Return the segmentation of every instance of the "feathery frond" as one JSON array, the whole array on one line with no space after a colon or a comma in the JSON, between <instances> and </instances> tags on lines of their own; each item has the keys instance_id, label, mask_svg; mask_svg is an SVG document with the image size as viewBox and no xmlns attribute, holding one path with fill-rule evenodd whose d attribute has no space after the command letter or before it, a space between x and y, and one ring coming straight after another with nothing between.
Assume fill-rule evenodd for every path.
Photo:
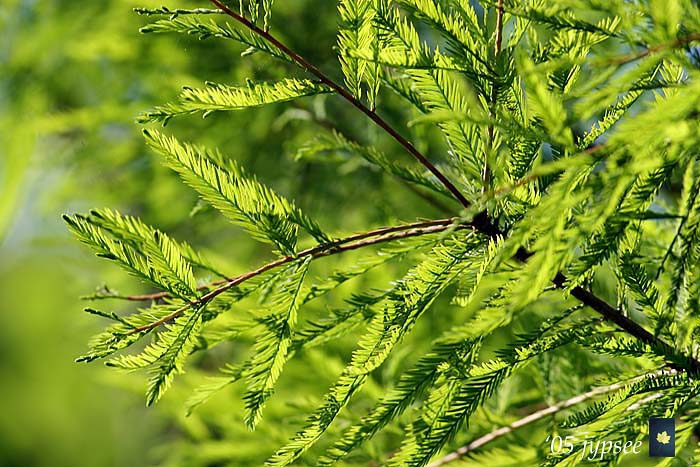
<instances>
[{"instance_id":1,"label":"feathery frond","mask_svg":"<svg viewBox=\"0 0 700 467\"><path fill-rule=\"evenodd\" d=\"M245 53L251 50L258 51L275 58L291 64L293 61L287 54L280 50L250 31L240 30L227 23L219 24L213 20L207 21L202 21L194 17L187 16L177 17L166 19L162 19L141 28L139 32L146 33L178 33L192 35L202 40L213 37L232 40L247 47Z\"/></svg>"},{"instance_id":2,"label":"feathery frond","mask_svg":"<svg viewBox=\"0 0 700 467\"><path fill-rule=\"evenodd\" d=\"M357 199L377 199L370 223L385 226L350 235L329 234L305 212L243 168L248 164L147 128L146 141L201 199L196 210L208 203L253 238L273 246L271 256L233 275L223 271L188 243L174 239L138 219L106 208L64 218L76 237L96 252L158 291L132 296L105 287L88 299L122 298L118 303L151 302L137 310L90 307L84 311L111 322L78 361L104 360L121 370L148 370L147 403L157 402L190 360L200 371L187 381L197 388L185 406L188 414L210 400L191 422L202 430L182 444L199 454L187 459L174 450L172 464L268 465L381 465L408 467L477 464L571 466L592 460L589 443L643 443L649 417L672 417L679 421L674 445L681 459L700 458L690 441L700 428L700 156L700 8L686 0L638 2L471 0L340 0L337 31L317 43L336 44L332 58L318 63L293 48L269 25L273 0L211 1L216 8L144 8L138 14L161 17L141 31L228 39L244 49L240 60L253 60L245 82L239 68L201 88L184 88L177 100L141 114L140 123L163 123L180 116L256 108L324 94L307 108L289 110L278 122L294 121L283 128L298 162L342 162L341 171L308 163L299 180L274 186L329 195L319 207L335 206L335 212L317 214L330 224L352 226L368 217ZM323 173L333 173L332 184L361 164L400 180L356 199L349 190L322 185ZM444 212L459 206L444 219L425 219L388 188L413 190ZM589 438L559 452L542 442L548 435L573 436L586 429ZM219 231L207 239L224 247L220 257L239 268L242 256ZM626 452L612 450L595 457L603 466L620 464ZM213 396L226 388L243 397L234 405ZM214 440L228 446L225 452L199 447ZM407 225L391 221L410 216L420 220ZM228 415L209 424L210 410ZM200 379L210 368L220 368L215 378ZM206 222L208 212L192 216L191 222ZM230 450L231 440L253 446ZM367 190L375 176L355 188ZM317 31L304 31L315 42Z\"/></svg>"},{"instance_id":3,"label":"feathery frond","mask_svg":"<svg viewBox=\"0 0 700 467\"><path fill-rule=\"evenodd\" d=\"M152 147L166 158L166 163L183 177L186 183L193 187L202 197L235 223L243 226L256 238L273 244L283 252L290 255L294 252L297 238L297 229L299 225L321 242L328 242L328 238L321 230L318 225L290 202L248 175L231 160L226 168L215 161L221 157L214 156L205 149L179 142L174 138L166 136L153 130L145 131L146 139Z\"/></svg>"},{"instance_id":4,"label":"feathery frond","mask_svg":"<svg viewBox=\"0 0 700 467\"><path fill-rule=\"evenodd\" d=\"M269 397L286 361L296 325L298 310L303 300L302 286L311 258L307 258L297 263L293 263L282 272L284 276L281 283L277 285L276 289L270 301L269 313L259 319L262 331L257 337L254 349L255 353L245 370L245 377L248 383L248 389L245 398L247 412L246 421L249 427L254 428L261 418L261 411L266 401Z\"/></svg>"},{"instance_id":5,"label":"feathery frond","mask_svg":"<svg viewBox=\"0 0 700 467\"><path fill-rule=\"evenodd\" d=\"M178 102L156 107L154 110L142 114L138 119L139 123L160 122L164 125L172 118L201 112L204 118L216 111L228 111L252 108L274 103L290 101L298 98L332 92L330 88L316 81L295 79L287 79L275 82L249 82L244 85L235 86L213 83L208 83L206 88L184 88L178 98Z\"/></svg>"},{"instance_id":6,"label":"feathery frond","mask_svg":"<svg viewBox=\"0 0 700 467\"><path fill-rule=\"evenodd\" d=\"M184 257L177 243L161 232L117 215L112 212L108 215L120 223L120 228L131 223L129 235L138 238L138 246L128 242L101 225L105 218L99 215L84 216L80 215L64 216L65 221L73 232L81 241L89 246L101 257L114 261L127 271L159 288L185 300L189 300L197 297L196 284L190 264Z\"/></svg>"}]
</instances>

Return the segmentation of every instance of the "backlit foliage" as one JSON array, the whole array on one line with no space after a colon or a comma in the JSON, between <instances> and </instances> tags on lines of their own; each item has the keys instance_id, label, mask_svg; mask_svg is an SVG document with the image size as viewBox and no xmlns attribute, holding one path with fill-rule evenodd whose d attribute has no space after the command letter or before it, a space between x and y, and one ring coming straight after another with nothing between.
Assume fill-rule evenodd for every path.
<instances>
[{"instance_id":1,"label":"backlit foliage","mask_svg":"<svg viewBox=\"0 0 700 467\"><path fill-rule=\"evenodd\" d=\"M191 361L225 343L237 345L220 373L201 383L188 404L189 413L232 384L242 384L245 413L236 420L256 430L268 419L290 439L276 451L229 456L230 465L355 465L424 466L429 464L498 465L577 465L581 444L569 453L551 452L545 434L587 431L592 440L641 440L650 415L680 419L677 450L687 462L699 453L692 434L699 426L700 232L700 53L700 8L690 0L594 1L340 0L336 70L322 70L283 44L284 24L275 24L273 1L215 2L193 10L170 7L137 10L155 19L142 32L183 34L233 41L246 48L242 58L284 63L289 73L274 80L219 83L184 89L177 100L142 113L140 124L160 123L293 101L300 106L322 94L347 106L353 118L378 124L373 138L352 138L332 118L309 111L306 123L318 134L297 151L299 161L323 164L355 162L375 167L432 202L445 218L404 222L351 235L330 232L294 202L269 187L235 162L235 143L219 152L149 127L143 131L150 148L210 206L270 248L270 258L247 271L221 271L204 254L133 217L104 209L64 217L81 242L154 288L150 295L127 298L144 302L139 310L127 315L91 308L87 311L113 321L80 360L106 359L112 367L150 372L147 403L157 402ZM543 401L549 406L592 390L577 406L553 410L544 429L529 436L495 440L461 460L438 460L448 452L518 418ZM273 404L277 392L301 379L313 385L317 368L285 370L304 357L328 365L336 380L310 403L293 401L293 416ZM401 276L343 297L343 285L400 260L406 265ZM362 249L364 256L320 278L311 280L314 265ZM621 454L612 452L603 461L616 464ZM394 158L401 149L415 160ZM326 305L308 312L312 300ZM126 298L105 293L94 298ZM235 244L222 254L236 255Z\"/></svg>"}]
</instances>

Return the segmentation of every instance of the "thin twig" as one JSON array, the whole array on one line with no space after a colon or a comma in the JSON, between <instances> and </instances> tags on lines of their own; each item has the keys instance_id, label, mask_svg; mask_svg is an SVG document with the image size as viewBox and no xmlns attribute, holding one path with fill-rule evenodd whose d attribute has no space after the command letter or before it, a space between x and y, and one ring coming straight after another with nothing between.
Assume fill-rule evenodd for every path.
<instances>
[{"instance_id":1,"label":"thin twig","mask_svg":"<svg viewBox=\"0 0 700 467\"><path fill-rule=\"evenodd\" d=\"M140 15L148 16L157 15L167 15L174 17L181 15L196 15L219 14L224 14L224 12L219 9L196 8L192 9L183 9L179 8L175 9L170 9L164 6L159 8L134 8L134 12Z\"/></svg>"},{"instance_id":2,"label":"thin twig","mask_svg":"<svg viewBox=\"0 0 700 467\"><path fill-rule=\"evenodd\" d=\"M453 214L455 210L439 199L435 197L430 193L422 190L408 181L397 177L397 180L410 191L422 199L431 206L444 214Z\"/></svg>"},{"instance_id":3,"label":"thin twig","mask_svg":"<svg viewBox=\"0 0 700 467\"><path fill-rule=\"evenodd\" d=\"M365 105L342 86L329 77L317 67L298 54L293 51L274 36L270 32L260 28L242 15L232 10L219 0L209 0L226 14L280 50L301 67L318 78L321 82L329 87L368 117L402 146L440 181L462 206L468 208L470 203L458 188L410 142L374 111Z\"/></svg>"},{"instance_id":4,"label":"thin twig","mask_svg":"<svg viewBox=\"0 0 700 467\"><path fill-rule=\"evenodd\" d=\"M655 275L655 280L658 280L664 270L666 261L668 260L673 253L673 249L675 244L680 237L685 224L688 218L687 216L682 216L676 232L669 245L667 250L664 255L660 263Z\"/></svg>"},{"instance_id":5,"label":"thin twig","mask_svg":"<svg viewBox=\"0 0 700 467\"><path fill-rule=\"evenodd\" d=\"M700 362L695 357L682 354L673 346L653 334L621 311L615 308L592 292L580 286L576 286L570 290L569 294L601 315L608 321L617 325L629 334L647 344L652 348L657 348L666 356L675 356L685 359L691 368L685 367L676 362L667 359L667 365L675 370L688 372L693 375L700 374ZM561 272L556 275L552 281L556 287L562 290L568 290L569 279ZM525 263L534 254L521 247L516 253L515 258Z\"/></svg>"},{"instance_id":6,"label":"thin twig","mask_svg":"<svg viewBox=\"0 0 700 467\"><path fill-rule=\"evenodd\" d=\"M686 46L695 41L700 41L700 33L692 33L667 43L658 44L654 46L648 47L638 52L623 56L611 59L606 61L607 64L622 65L647 57L654 53L661 52L661 51L674 49L682 46Z\"/></svg>"},{"instance_id":7,"label":"thin twig","mask_svg":"<svg viewBox=\"0 0 700 467\"><path fill-rule=\"evenodd\" d=\"M589 391L530 414L506 426L504 426L476 439L475 440L434 462L425 467L440 467L457 460L471 452L487 444L512 432L517 429L535 422L556 413L589 400L595 397L609 393L623 388L628 385L641 380L650 376L655 376L666 373L664 370L638 376L627 381L593 389Z\"/></svg>"},{"instance_id":8,"label":"thin twig","mask_svg":"<svg viewBox=\"0 0 700 467\"><path fill-rule=\"evenodd\" d=\"M315 76L368 117L401 145L424 166L439 179L442 183L465 208L469 207L470 203L448 178L441 172L418 150L375 112L366 106L342 86L331 79L310 62L290 49L269 32L260 28L243 16L237 13L218 0L209 0L225 13L290 57L290 59ZM616 324L631 335L653 347L659 348L665 355L678 355L677 349L656 336L590 291L578 286L570 291L571 295L600 314L607 320ZM491 219L487 211L482 211L475 216L469 226L483 234L492 237L502 237L506 234L498 227L498 222ZM644 51L634 55L631 60L643 57L665 48L686 45L695 40L700 40L700 34L691 34L676 40L672 43L648 48ZM668 362L669 367L694 374L700 373L700 361L689 355L681 355L690 365L690 369L673 362ZM250 277L245 275L237 277L205 295L201 300L211 294L217 295L223 292L222 288L231 287ZM559 272L552 281L558 288L566 290L568 278ZM533 254L524 248L520 248L514 258L525 262ZM351 249L352 243L329 251L324 254ZM364 244L372 244L384 241L381 236L366 242L357 242ZM387 235L407 236L412 230L396 234ZM502 9L503 1L499 0ZM447 227L433 227L438 229Z\"/></svg>"},{"instance_id":9,"label":"thin twig","mask_svg":"<svg viewBox=\"0 0 700 467\"><path fill-rule=\"evenodd\" d=\"M342 238L329 243L310 248L300 252L294 257L289 256L280 259L291 258L297 258L308 255L318 249L325 249L337 247L345 244L369 238L407 230L423 228L435 226L444 226L454 224L459 218L447 218L427 221L421 221L405 224L395 226L383 227ZM159 292L150 294L126 296L126 299L130 301L148 301L157 300L169 297L169 292ZM198 290L204 290L234 281L242 276L237 276L219 280L198 286Z\"/></svg>"},{"instance_id":10,"label":"thin twig","mask_svg":"<svg viewBox=\"0 0 700 467\"><path fill-rule=\"evenodd\" d=\"M401 226L382 229L384 233L371 238L369 232L304 250L292 256L285 256L264 265L256 269L240 275L227 281L199 298L188 303L160 319L142 326L135 328L128 333L129 335L148 331L167 323L178 317L190 308L203 306L226 291L268 271L305 257L317 258L336 254L386 242L446 231L452 228L462 229L472 227L467 224L454 224L452 218L440 221L431 221L429 226L416 228L397 230Z\"/></svg>"}]
</instances>

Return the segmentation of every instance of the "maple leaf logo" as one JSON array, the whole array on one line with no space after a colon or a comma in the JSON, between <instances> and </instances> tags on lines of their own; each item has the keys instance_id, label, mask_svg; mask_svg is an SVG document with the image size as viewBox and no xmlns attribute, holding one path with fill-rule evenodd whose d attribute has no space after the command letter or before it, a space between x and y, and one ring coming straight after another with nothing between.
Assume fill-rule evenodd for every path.
<instances>
[{"instance_id":1,"label":"maple leaf logo","mask_svg":"<svg viewBox=\"0 0 700 467\"><path fill-rule=\"evenodd\" d=\"M671 438L670 437L666 431L661 431L663 432L658 433L656 437L656 441L662 444L667 444L669 443Z\"/></svg>"}]
</instances>

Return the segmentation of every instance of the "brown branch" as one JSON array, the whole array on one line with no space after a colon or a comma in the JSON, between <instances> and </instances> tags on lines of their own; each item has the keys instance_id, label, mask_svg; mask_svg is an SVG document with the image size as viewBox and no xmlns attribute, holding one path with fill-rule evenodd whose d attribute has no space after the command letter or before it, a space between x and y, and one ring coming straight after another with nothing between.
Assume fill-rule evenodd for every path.
<instances>
[{"instance_id":1,"label":"brown branch","mask_svg":"<svg viewBox=\"0 0 700 467\"><path fill-rule=\"evenodd\" d=\"M336 247L352 242L382 235L414 229L436 226L442 226L454 224L459 218L447 218L438 220L420 221L408 224L378 228L371 231L356 234L321 245L316 246L302 251L293 257L289 256L284 258L297 258L308 255L317 249L331 248ZM158 292L150 294L134 295L124 297L130 301L147 301L163 299L170 296L168 292ZM234 281L242 276L236 276L225 279L222 279L209 283L198 286L198 290L204 290Z\"/></svg>"},{"instance_id":2,"label":"brown branch","mask_svg":"<svg viewBox=\"0 0 700 467\"><path fill-rule=\"evenodd\" d=\"M325 74L320 69L292 50L280 41L268 31L260 28L242 15L232 10L219 0L209 0L226 14L280 50L301 67L318 78L324 84L331 88L347 101L363 113L401 145L417 160L436 177L465 208L469 207L470 203L456 186L410 142L374 111L365 105L341 85L337 83Z\"/></svg>"},{"instance_id":3,"label":"brown branch","mask_svg":"<svg viewBox=\"0 0 700 467\"><path fill-rule=\"evenodd\" d=\"M535 422L553 414L587 401L595 397L609 393L623 388L627 385L641 380L649 376L659 375L665 373L663 370L635 377L627 381L593 389L590 391L576 396L528 415L506 426L504 426L476 439L473 441L436 461L429 464L425 467L440 467L457 460L463 457L469 453L487 444L512 432L517 429Z\"/></svg>"},{"instance_id":4,"label":"brown branch","mask_svg":"<svg viewBox=\"0 0 700 467\"><path fill-rule=\"evenodd\" d=\"M304 250L292 256L285 256L264 265L256 269L240 275L224 282L216 288L197 299L185 304L171 313L155 321L131 330L128 335L149 331L171 321L181 315L189 308L205 305L218 296L230 289L252 278L260 275L268 271L305 257L318 258L332 255L390 241L403 239L446 231L452 228L463 229L473 227L467 224L455 224L455 219L443 219L445 220L431 221L405 226L388 227L371 232L364 233Z\"/></svg>"},{"instance_id":5,"label":"brown branch","mask_svg":"<svg viewBox=\"0 0 700 467\"><path fill-rule=\"evenodd\" d=\"M409 153L438 178L441 182L465 208L470 206L469 202L459 190L421 153L405 138L375 112L358 100L343 87L324 74L314 65L290 49L268 32L258 27L246 18L232 10L218 0L209 0L225 13L290 57L297 64L312 74L363 113L406 149ZM674 347L654 335L590 291L578 286L569 292L581 302L641 341L659 349L666 355L679 355ZM372 238L369 232L354 243L323 245L301 252L308 256L319 257L395 239L447 230L451 225L438 225L410 230L394 231ZM176 317L189 307L204 303L243 281L300 257L297 255L293 257L285 257L264 266L259 269L231 279L194 302L156 322L145 326L143 330L151 329ZM497 220L492 220L486 210L475 215L471 223L461 225L472 228L490 237L503 237L506 233L499 228ZM677 47L700 39L700 34L694 33L668 44L651 47L631 57L629 61L640 58L669 47ZM500 50L502 38L502 23L503 1L499 0L498 7L496 47ZM691 366L689 373L700 374L700 361L690 356L683 356ZM557 288L565 289L569 278L558 272L553 281ZM521 247L514 258L525 262L533 254ZM669 366L680 371L689 370L673 362L669 362ZM139 328L132 332L141 332Z\"/></svg>"},{"instance_id":6,"label":"brown branch","mask_svg":"<svg viewBox=\"0 0 700 467\"><path fill-rule=\"evenodd\" d=\"M163 7L152 9L154 8L142 8L138 7L133 9L134 12L140 15L150 16L155 15L166 15L170 16L189 15L223 14L223 12L219 9L196 8L192 9L184 9L180 8L172 9L162 6Z\"/></svg>"},{"instance_id":7,"label":"brown branch","mask_svg":"<svg viewBox=\"0 0 700 467\"><path fill-rule=\"evenodd\" d=\"M648 47L639 52L608 60L607 64L622 65L647 57L654 53L677 48L682 46L686 46L695 41L700 41L700 33L691 33L668 43L658 44L654 46Z\"/></svg>"},{"instance_id":8,"label":"brown branch","mask_svg":"<svg viewBox=\"0 0 700 467\"><path fill-rule=\"evenodd\" d=\"M494 144L495 133L494 124L490 123L487 129L487 147L484 156L484 164L482 172L482 180L483 184L482 193L488 193L490 186L490 181L491 177L489 163ZM494 55L494 59L497 60L502 48L503 23L504 9L504 0L498 0L496 16L496 23ZM497 78L493 78L490 96L489 108L490 118L495 120L497 109L498 85Z\"/></svg>"},{"instance_id":9,"label":"brown branch","mask_svg":"<svg viewBox=\"0 0 700 467\"><path fill-rule=\"evenodd\" d=\"M577 285L569 293L581 302L601 315L608 321L617 325L629 334L652 347L660 349L664 355L669 356L674 355L685 358L690 366L690 370L675 362L667 360L668 366L676 370L696 374L700 374L700 361L691 356L681 355L674 347L655 335L596 295L591 291ZM558 273L552 281L557 288L566 290L569 280L564 274ZM533 254L521 247L514 257L523 262L527 261Z\"/></svg>"}]
</instances>

